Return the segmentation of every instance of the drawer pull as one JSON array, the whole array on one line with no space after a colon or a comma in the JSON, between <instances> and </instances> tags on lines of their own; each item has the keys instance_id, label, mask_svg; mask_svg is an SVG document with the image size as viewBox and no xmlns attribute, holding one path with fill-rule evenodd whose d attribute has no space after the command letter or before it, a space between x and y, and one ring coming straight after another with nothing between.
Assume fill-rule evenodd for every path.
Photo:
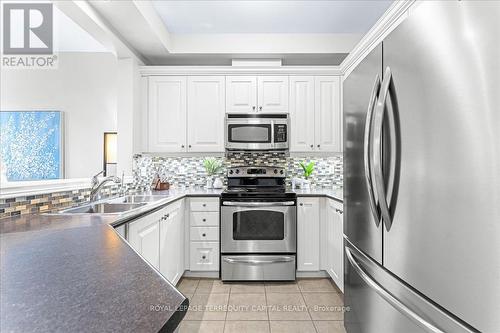
<instances>
[{"instance_id":1,"label":"drawer pull","mask_svg":"<svg viewBox=\"0 0 500 333\"><path fill-rule=\"evenodd\" d=\"M205 202L204 204L202 204L203 207L207 207L206 206Z\"/></svg>"},{"instance_id":2,"label":"drawer pull","mask_svg":"<svg viewBox=\"0 0 500 333\"><path fill-rule=\"evenodd\" d=\"M202 257L203 260L207 258L206 257L204 254Z\"/></svg>"},{"instance_id":3,"label":"drawer pull","mask_svg":"<svg viewBox=\"0 0 500 333\"><path fill-rule=\"evenodd\" d=\"M205 222L206 222L206 218L203 218L202 221Z\"/></svg>"},{"instance_id":4,"label":"drawer pull","mask_svg":"<svg viewBox=\"0 0 500 333\"><path fill-rule=\"evenodd\" d=\"M205 237L206 237L206 233L203 233L202 236Z\"/></svg>"}]
</instances>

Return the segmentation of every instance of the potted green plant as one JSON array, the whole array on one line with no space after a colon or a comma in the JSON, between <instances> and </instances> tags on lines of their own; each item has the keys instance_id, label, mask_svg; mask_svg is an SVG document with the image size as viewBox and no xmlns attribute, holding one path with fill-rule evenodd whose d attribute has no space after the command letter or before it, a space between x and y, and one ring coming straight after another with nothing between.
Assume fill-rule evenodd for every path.
<instances>
[{"instance_id":1,"label":"potted green plant","mask_svg":"<svg viewBox=\"0 0 500 333\"><path fill-rule=\"evenodd\" d=\"M305 161L303 162L299 162L299 164L303 170L304 178L303 182L302 183L304 189L309 189L310 187L309 177L311 176L314 170L315 162L313 161L309 162L307 165Z\"/></svg>"},{"instance_id":2,"label":"potted green plant","mask_svg":"<svg viewBox=\"0 0 500 333\"><path fill-rule=\"evenodd\" d=\"M204 159L203 164L208 177L207 178L206 187L209 188L213 188L214 181L213 180L213 176L217 174L222 168L222 163L218 159L211 157ZM218 183L222 184L222 182L219 178Z\"/></svg>"}]
</instances>

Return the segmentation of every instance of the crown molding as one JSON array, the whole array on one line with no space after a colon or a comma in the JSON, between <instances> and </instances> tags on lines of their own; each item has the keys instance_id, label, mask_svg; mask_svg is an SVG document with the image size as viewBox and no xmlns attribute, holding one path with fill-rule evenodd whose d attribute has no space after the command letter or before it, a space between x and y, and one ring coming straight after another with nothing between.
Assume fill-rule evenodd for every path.
<instances>
[{"instance_id":1,"label":"crown molding","mask_svg":"<svg viewBox=\"0 0 500 333\"><path fill-rule=\"evenodd\" d=\"M140 66L139 71L142 76L178 75L332 75L339 76L343 74L339 66L294 66L272 67L249 67L237 66L233 67L229 66Z\"/></svg>"},{"instance_id":2,"label":"crown molding","mask_svg":"<svg viewBox=\"0 0 500 333\"><path fill-rule=\"evenodd\" d=\"M345 79L359 63L372 50L393 30L408 16L409 9L419 1L417 0L400 0L394 2L391 6L360 41L343 61L339 66Z\"/></svg>"}]
</instances>

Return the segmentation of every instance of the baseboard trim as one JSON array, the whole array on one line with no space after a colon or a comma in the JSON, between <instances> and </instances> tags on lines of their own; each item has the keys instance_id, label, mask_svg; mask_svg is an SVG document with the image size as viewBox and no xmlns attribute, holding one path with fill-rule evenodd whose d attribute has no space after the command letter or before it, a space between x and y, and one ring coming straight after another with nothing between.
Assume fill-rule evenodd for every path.
<instances>
[{"instance_id":1,"label":"baseboard trim","mask_svg":"<svg viewBox=\"0 0 500 333\"><path fill-rule=\"evenodd\" d=\"M219 271L192 271L186 270L183 276L185 277L204 278L219 278Z\"/></svg>"},{"instance_id":2,"label":"baseboard trim","mask_svg":"<svg viewBox=\"0 0 500 333\"><path fill-rule=\"evenodd\" d=\"M297 271L296 273L296 277L299 278L312 278L329 277L328 273L325 271Z\"/></svg>"}]
</instances>

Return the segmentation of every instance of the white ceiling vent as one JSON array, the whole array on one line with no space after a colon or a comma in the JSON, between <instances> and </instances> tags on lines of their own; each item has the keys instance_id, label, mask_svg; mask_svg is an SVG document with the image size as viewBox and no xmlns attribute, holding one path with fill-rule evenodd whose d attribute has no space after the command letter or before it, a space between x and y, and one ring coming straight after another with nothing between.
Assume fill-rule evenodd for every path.
<instances>
[{"instance_id":1,"label":"white ceiling vent","mask_svg":"<svg viewBox=\"0 0 500 333\"><path fill-rule=\"evenodd\" d=\"M282 59L232 59L232 66L237 67L281 67L282 65Z\"/></svg>"}]
</instances>

